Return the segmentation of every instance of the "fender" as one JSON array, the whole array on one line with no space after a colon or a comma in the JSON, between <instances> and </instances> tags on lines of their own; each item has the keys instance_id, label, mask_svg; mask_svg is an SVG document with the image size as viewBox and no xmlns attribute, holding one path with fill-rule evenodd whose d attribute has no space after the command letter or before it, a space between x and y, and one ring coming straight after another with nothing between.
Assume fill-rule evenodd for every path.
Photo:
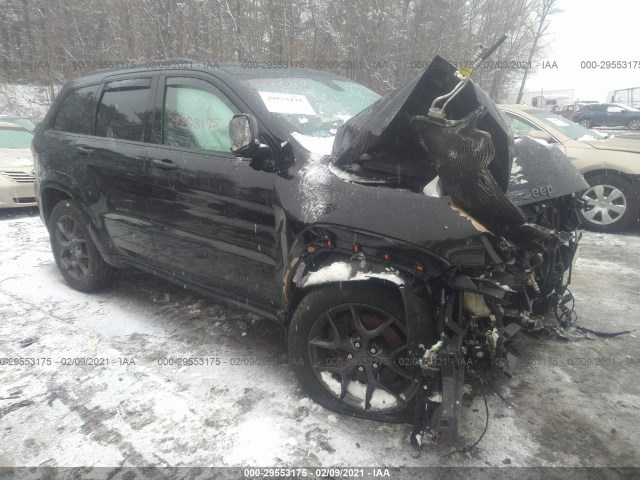
<instances>
[{"instance_id":1,"label":"fender","mask_svg":"<svg viewBox=\"0 0 640 480\"><path fill-rule=\"evenodd\" d=\"M359 280L376 276L381 279L384 275L386 281L392 281L392 272L397 275L404 275L403 279L419 279L428 280L439 276L452 267L451 263L441 256L419 246L402 241L339 225L325 224L316 224L298 233L291 245L285 265L282 288L285 305L291 305L294 290L312 286L302 282L305 275L337 262L357 263L351 276Z\"/></svg>"},{"instance_id":2,"label":"fender","mask_svg":"<svg viewBox=\"0 0 640 480\"><path fill-rule=\"evenodd\" d=\"M429 280L436 278L452 267L446 260L428 251L407 243L335 225L316 225L300 233L293 243L283 278L283 297L288 309L286 316L287 320L307 290L316 285L339 282L379 282L399 291L404 309L409 341L407 354L409 358L419 357L419 344L433 344L436 336L433 308L430 303L431 287Z\"/></svg>"},{"instance_id":3,"label":"fender","mask_svg":"<svg viewBox=\"0 0 640 480\"><path fill-rule=\"evenodd\" d=\"M112 266L120 267L119 255L114 250L110 242L106 241L99 223L89 208L82 201L78 201L77 196L63 184L56 180L47 180L40 183L37 192L40 216L46 228L48 229L48 222L50 213L55 205L49 205L44 192L48 190L55 190L61 192L78 205L83 215L85 224L94 243L105 261Z\"/></svg>"}]
</instances>

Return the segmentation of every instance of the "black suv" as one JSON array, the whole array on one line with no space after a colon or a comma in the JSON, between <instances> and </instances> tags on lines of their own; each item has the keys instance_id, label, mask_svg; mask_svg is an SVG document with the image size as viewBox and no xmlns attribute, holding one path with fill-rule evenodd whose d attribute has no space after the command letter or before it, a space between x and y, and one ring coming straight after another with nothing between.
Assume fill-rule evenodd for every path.
<instances>
[{"instance_id":1,"label":"black suv","mask_svg":"<svg viewBox=\"0 0 640 480\"><path fill-rule=\"evenodd\" d=\"M601 103L595 103L593 104L580 104L578 108L573 112L572 120L587 128L602 126L625 126L631 129L636 130L640 129L640 110L639 110L619 104Z\"/></svg>"},{"instance_id":2,"label":"black suv","mask_svg":"<svg viewBox=\"0 0 640 480\"><path fill-rule=\"evenodd\" d=\"M536 325L528 316L562 297L577 242L577 193L589 186L561 153L528 138L514 140L502 116L486 94L438 56L422 74L385 98L341 76L307 70L275 70L189 64L189 68L99 71L65 85L38 130L33 145L41 216L50 233L53 254L64 279L77 290L92 291L108 285L116 269L135 267L289 326L290 361L302 385L315 400L329 409L365 418L395 422L410 419L417 403L420 421L447 439L455 439L465 367L486 371L497 359L508 370L509 340L520 327Z\"/></svg>"}]
</instances>

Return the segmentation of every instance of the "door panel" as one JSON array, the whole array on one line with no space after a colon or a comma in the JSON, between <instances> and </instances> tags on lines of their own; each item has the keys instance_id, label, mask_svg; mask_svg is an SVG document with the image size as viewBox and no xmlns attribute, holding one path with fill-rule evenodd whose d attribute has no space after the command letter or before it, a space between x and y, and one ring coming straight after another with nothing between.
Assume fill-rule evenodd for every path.
<instances>
[{"instance_id":1,"label":"door panel","mask_svg":"<svg viewBox=\"0 0 640 480\"><path fill-rule=\"evenodd\" d=\"M271 302L279 289L275 281L278 250L275 239L275 220L272 205L275 180L273 174L253 169L249 162L237 159L229 153L228 120L240 110L219 90L209 83L199 79L168 77L163 87L164 95L158 95L165 106L161 122L163 126L163 146L150 146L148 153L152 183L150 191L153 207L154 240L160 265L175 274L216 289L221 289L241 303L257 303L276 308L276 304Z\"/></svg>"},{"instance_id":2,"label":"door panel","mask_svg":"<svg viewBox=\"0 0 640 480\"><path fill-rule=\"evenodd\" d=\"M92 178L96 179L97 184L92 187L100 191L99 200L92 207L101 220L113 244L122 254L136 258L147 263L155 263L155 254L151 224L150 203L148 193L149 189L145 158L150 130L150 114L153 98L153 92L156 81L150 78L129 78L105 83L98 105L95 134L85 147Z\"/></svg>"}]
</instances>

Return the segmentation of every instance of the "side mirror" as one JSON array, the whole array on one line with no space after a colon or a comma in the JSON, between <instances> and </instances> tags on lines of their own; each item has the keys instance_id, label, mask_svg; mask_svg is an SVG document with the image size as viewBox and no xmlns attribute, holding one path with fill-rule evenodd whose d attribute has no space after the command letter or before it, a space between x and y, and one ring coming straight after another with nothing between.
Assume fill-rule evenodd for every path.
<instances>
[{"instance_id":1,"label":"side mirror","mask_svg":"<svg viewBox=\"0 0 640 480\"><path fill-rule=\"evenodd\" d=\"M529 132L528 131L528 136L535 139L539 139L547 141L549 143L554 143L555 141L548 133L543 131L537 130L533 130Z\"/></svg>"},{"instance_id":2,"label":"side mirror","mask_svg":"<svg viewBox=\"0 0 640 480\"><path fill-rule=\"evenodd\" d=\"M256 118L250 114L238 114L233 116L229 123L229 134L231 142L231 151L235 156L252 158L259 149L259 131Z\"/></svg>"}]
</instances>

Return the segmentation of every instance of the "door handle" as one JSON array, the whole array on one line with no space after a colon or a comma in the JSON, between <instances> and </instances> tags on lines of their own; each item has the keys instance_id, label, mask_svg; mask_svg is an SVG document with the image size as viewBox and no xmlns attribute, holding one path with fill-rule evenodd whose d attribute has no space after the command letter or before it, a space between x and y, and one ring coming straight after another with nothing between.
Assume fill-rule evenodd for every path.
<instances>
[{"instance_id":1,"label":"door handle","mask_svg":"<svg viewBox=\"0 0 640 480\"><path fill-rule=\"evenodd\" d=\"M164 170L176 170L178 167L178 165L172 161L167 159L152 159L151 162L153 167L158 168Z\"/></svg>"},{"instance_id":2,"label":"door handle","mask_svg":"<svg viewBox=\"0 0 640 480\"><path fill-rule=\"evenodd\" d=\"M88 156L92 155L93 151L93 149L85 147L76 147L76 151L81 155Z\"/></svg>"}]
</instances>

